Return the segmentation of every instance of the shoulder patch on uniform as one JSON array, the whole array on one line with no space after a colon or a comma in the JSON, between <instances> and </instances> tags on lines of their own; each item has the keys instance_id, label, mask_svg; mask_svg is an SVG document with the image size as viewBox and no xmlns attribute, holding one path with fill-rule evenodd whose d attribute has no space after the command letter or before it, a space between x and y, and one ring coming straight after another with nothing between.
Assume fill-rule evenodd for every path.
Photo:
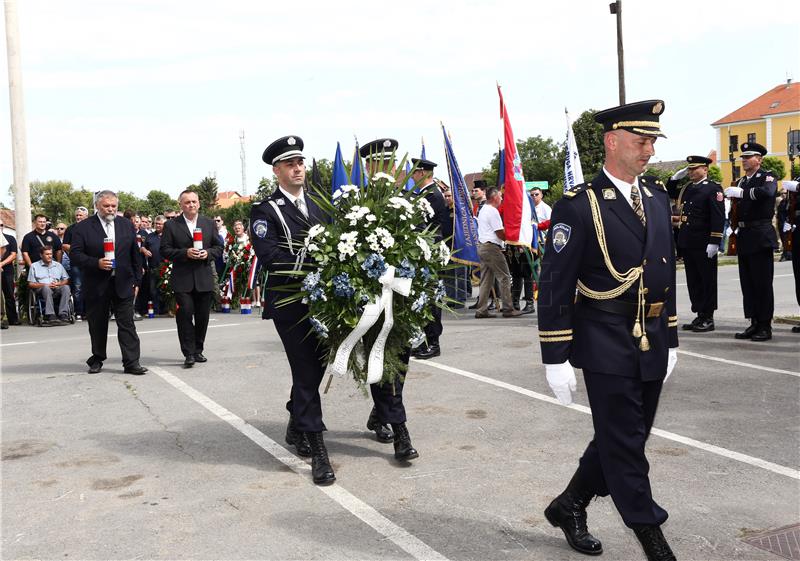
<instances>
[{"instance_id":1,"label":"shoulder patch on uniform","mask_svg":"<svg viewBox=\"0 0 800 561\"><path fill-rule=\"evenodd\" d=\"M571 235L571 226L564 223L559 223L553 226L551 231L553 248L558 254L562 251L567 244Z\"/></svg>"},{"instance_id":2,"label":"shoulder patch on uniform","mask_svg":"<svg viewBox=\"0 0 800 561\"><path fill-rule=\"evenodd\" d=\"M260 219L253 222L252 228L253 232L257 237L262 239L266 236L268 229L267 221L263 219Z\"/></svg>"},{"instance_id":3,"label":"shoulder patch on uniform","mask_svg":"<svg viewBox=\"0 0 800 561\"><path fill-rule=\"evenodd\" d=\"M773 176L769 175L768 175L765 180L767 182L771 182L775 181L775 178Z\"/></svg>"}]
</instances>

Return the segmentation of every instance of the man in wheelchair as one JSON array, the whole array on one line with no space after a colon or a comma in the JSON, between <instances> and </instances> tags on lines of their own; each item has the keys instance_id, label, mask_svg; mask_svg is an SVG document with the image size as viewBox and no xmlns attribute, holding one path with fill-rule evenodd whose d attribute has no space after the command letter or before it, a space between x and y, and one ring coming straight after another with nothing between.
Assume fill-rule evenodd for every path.
<instances>
[{"instance_id":1,"label":"man in wheelchair","mask_svg":"<svg viewBox=\"0 0 800 561\"><path fill-rule=\"evenodd\" d=\"M70 298L69 277L63 266L53 259L53 246L46 245L41 248L41 259L31 264L28 276L28 287L44 302L44 312L43 325L57 326L69 323L70 315ZM55 315L55 301L58 301L58 316Z\"/></svg>"}]
</instances>

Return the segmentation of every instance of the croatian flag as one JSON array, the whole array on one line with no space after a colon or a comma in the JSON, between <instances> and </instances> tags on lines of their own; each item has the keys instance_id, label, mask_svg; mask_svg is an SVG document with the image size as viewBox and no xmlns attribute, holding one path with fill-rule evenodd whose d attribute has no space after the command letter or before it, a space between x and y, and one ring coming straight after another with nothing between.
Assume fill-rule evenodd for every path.
<instances>
[{"instance_id":1,"label":"croatian flag","mask_svg":"<svg viewBox=\"0 0 800 561\"><path fill-rule=\"evenodd\" d=\"M258 267L258 257L254 255L248 276L248 288L252 290L255 286L256 282Z\"/></svg>"},{"instance_id":2,"label":"croatian flag","mask_svg":"<svg viewBox=\"0 0 800 561\"><path fill-rule=\"evenodd\" d=\"M501 90L498 83L498 93L500 100L500 115L503 123L504 135L504 145L503 156L505 193L503 204L503 217L506 239L506 243L530 247L533 241L532 214L532 209L524 188L524 179L521 162Z\"/></svg>"},{"instance_id":3,"label":"croatian flag","mask_svg":"<svg viewBox=\"0 0 800 561\"><path fill-rule=\"evenodd\" d=\"M567 124L566 157L564 167L565 174L564 187L564 191L584 182L581 163L576 142L569 115L565 107L565 112Z\"/></svg>"}]
</instances>

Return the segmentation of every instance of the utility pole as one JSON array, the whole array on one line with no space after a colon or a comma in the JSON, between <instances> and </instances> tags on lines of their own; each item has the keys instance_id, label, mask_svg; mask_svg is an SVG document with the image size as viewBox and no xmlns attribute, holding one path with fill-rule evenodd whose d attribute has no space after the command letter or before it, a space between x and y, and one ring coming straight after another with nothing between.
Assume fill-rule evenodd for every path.
<instances>
[{"instance_id":1,"label":"utility pole","mask_svg":"<svg viewBox=\"0 0 800 561\"><path fill-rule=\"evenodd\" d=\"M624 60L623 40L622 35L622 0L617 0L609 5L610 13L616 15L617 37L618 72L619 94L619 101L620 105L625 105L625 93Z\"/></svg>"},{"instance_id":2,"label":"utility pole","mask_svg":"<svg viewBox=\"0 0 800 561\"><path fill-rule=\"evenodd\" d=\"M7 53L12 145L13 173L15 200L15 216L17 239L21 240L32 228L30 197L30 188L28 180L26 130L25 126L20 48L16 0L5 0L5 28L7 40Z\"/></svg>"},{"instance_id":3,"label":"utility pole","mask_svg":"<svg viewBox=\"0 0 800 561\"><path fill-rule=\"evenodd\" d=\"M246 175L246 167L245 144L245 133L243 129L242 129L239 136L240 142L240 150L241 172L241 176L242 196L247 196Z\"/></svg>"}]
</instances>

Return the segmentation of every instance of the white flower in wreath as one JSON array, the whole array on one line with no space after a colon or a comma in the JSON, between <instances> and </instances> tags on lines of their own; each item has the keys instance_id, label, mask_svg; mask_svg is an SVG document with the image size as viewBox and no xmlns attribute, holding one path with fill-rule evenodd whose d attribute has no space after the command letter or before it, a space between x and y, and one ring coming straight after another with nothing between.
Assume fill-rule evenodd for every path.
<instances>
[{"instance_id":1,"label":"white flower in wreath","mask_svg":"<svg viewBox=\"0 0 800 561\"><path fill-rule=\"evenodd\" d=\"M316 224L309 229L306 239L310 240L321 234L325 232L326 230L324 226L319 224Z\"/></svg>"},{"instance_id":2,"label":"white flower in wreath","mask_svg":"<svg viewBox=\"0 0 800 561\"><path fill-rule=\"evenodd\" d=\"M370 213L365 216L365 218L369 223L374 222L378 219L377 218L374 214Z\"/></svg>"},{"instance_id":3,"label":"white flower in wreath","mask_svg":"<svg viewBox=\"0 0 800 561\"><path fill-rule=\"evenodd\" d=\"M384 180L384 181L388 181L393 183L396 180L393 176L383 172L377 172L372 177L373 181Z\"/></svg>"},{"instance_id":4,"label":"white flower in wreath","mask_svg":"<svg viewBox=\"0 0 800 561\"><path fill-rule=\"evenodd\" d=\"M413 206L408 200L403 197L399 197L395 196L390 198L388 202L388 206L395 209L401 210L409 214L413 213Z\"/></svg>"},{"instance_id":5,"label":"white flower in wreath","mask_svg":"<svg viewBox=\"0 0 800 561\"><path fill-rule=\"evenodd\" d=\"M428 200L424 198L420 198L417 202L417 205L419 209L428 220L434 216L434 211L431 205Z\"/></svg>"},{"instance_id":6,"label":"white flower in wreath","mask_svg":"<svg viewBox=\"0 0 800 561\"><path fill-rule=\"evenodd\" d=\"M340 241L337 246L338 252L339 250L340 259L350 257L356 254L356 247L358 232L354 231L340 234Z\"/></svg>"},{"instance_id":7,"label":"white flower in wreath","mask_svg":"<svg viewBox=\"0 0 800 561\"><path fill-rule=\"evenodd\" d=\"M417 246L421 249L423 256L424 261L431 261L432 253L429 245L425 239L421 237L417 237L416 242Z\"/></svg>"},{"instance_id":8,"label":"white flower in wreath","mask_svg":"<svg viewBox=\"0 0 800 561\"><path fill-rule=\"evenodd\" d=\"M439 245L439 255L440 261L443 266L447 265L450 261L451 255L450 251L446 243L443 240Z\"/></svg>"},{"instance_id":9,"label":"white flower in wreath","mask_svg":"<svg viewBox=\"0 0 800 561\"><path fill-rule=\"evenodd\" d=\"M381 255L382 255L382 247L379 240L377 233L373 232L367 236L366 240L369 245L369 248L373 251Z\"/></svg>"},{"instance_id":10,"label":"white flower in wreath","mask_svg":"<svg viewBox=\"0 0 800 561\"><path fill-rule=\"evenodd\" d=\"M350 184L341 186L333 195L333 200L335 201L339 198L348 198L352 193L357 197L358 195L359 187L355 185Z\"/></svg>"},{"instance_id":11,"label":"white flower in wreath","mask_svg":"<svg viewBox=\"0 0 800 561\"><path fill-rule=\"evenodd\" d=\"M370 208L363 206L353 206L350 211L345 215L345 219L349 220L351 226L357 225L358 221L371 213Z\"/></svg>"}]
</instances>

